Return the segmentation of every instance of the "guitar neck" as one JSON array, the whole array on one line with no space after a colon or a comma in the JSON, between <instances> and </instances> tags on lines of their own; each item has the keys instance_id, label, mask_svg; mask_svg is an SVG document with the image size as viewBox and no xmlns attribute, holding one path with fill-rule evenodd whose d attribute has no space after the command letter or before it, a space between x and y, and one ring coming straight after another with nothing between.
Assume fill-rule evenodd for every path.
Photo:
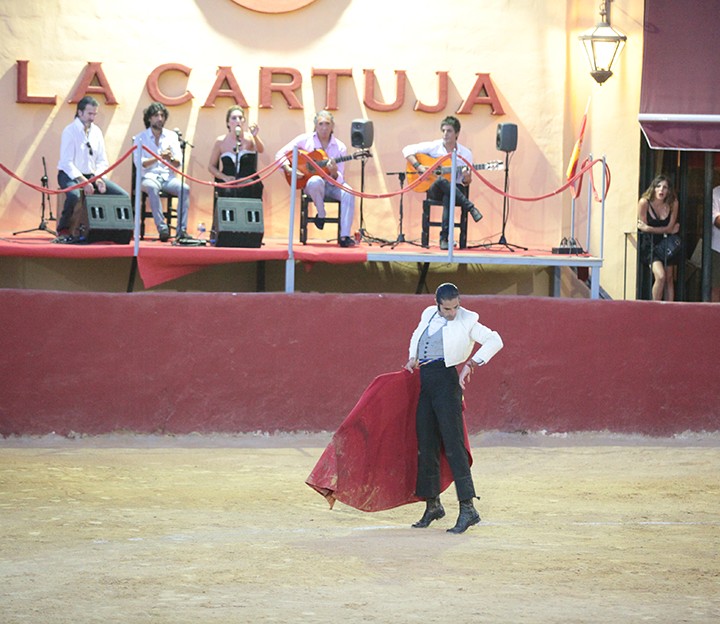
<instances>
[{"instance_id":1,"label":"guitar neck","mask_svg":"<svg viewBox=\"0 0 720 624\"><path fill-rule=\"evenodd\" d=\"M479 170L492 169L497 167L494 163L482 163L480 164L473 164L472 167L475 170ZM451 173L453 167L442 167L440 170L442 174L446 174ZM458 165L457 169L462 170L469 169L469 166L462 164L464 165Z\"/></svg>"},{"instance_id":2,"label":"guitar neck","mask_svg":"<svg viewBox=\"0 0 720 624\"><path fill-rule=\"evenodd\" d=\"M333 159L336 163L348 161L353 159L355 157L352 155L348 155L344 156L341 156ZM316 164L322 167L326 166L331 158L327 158L323 160L316 161Z\"/></svg>"}]
</instances>

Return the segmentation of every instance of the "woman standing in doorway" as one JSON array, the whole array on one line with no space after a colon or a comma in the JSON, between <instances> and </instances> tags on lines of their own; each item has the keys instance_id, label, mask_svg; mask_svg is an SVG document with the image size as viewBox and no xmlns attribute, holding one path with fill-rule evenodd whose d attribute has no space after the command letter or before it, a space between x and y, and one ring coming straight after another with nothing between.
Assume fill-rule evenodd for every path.
<instances>
[{"instance_id":1,"label":"woman standing in doorway","mask_svg":"<svg viewBox=\"0 0 720 624\"><path fill-rule=\"evenodd\" d=\"M651 265L654 281L652 289L652 300L660 300L673 301L675 294L676 267L678 263L678 257L667 260L661 257L657 250L659 243L666 235L677 234L679 230L678 215L678 203L677 196L667 176L658 175L642 195L638 205L638 219L637 228L641 234L640 247L641 259L643 263Z\"/></svg>"}]
</instances>

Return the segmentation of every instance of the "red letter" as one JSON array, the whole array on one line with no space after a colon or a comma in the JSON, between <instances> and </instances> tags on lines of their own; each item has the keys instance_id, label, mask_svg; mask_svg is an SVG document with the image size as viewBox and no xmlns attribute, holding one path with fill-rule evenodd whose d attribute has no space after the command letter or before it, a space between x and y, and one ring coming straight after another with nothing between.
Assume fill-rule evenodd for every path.
<instances>
[{"instance_id":1,"label":"red letter","mask_svg":"<svg viewBox=\"0 0 720 624\"><path fill-rule=\"evenodd\" d=\"M304 109L294 92L300 88L302 83L302 79L298 70L291 68L283 68L261 67L260 72L260 101L259 108L268 108L272 109L272 92L277 91L284 97L290 109ZM272 83L274 73L290 75L290 82L278 83Z\"/></svg>"},{"instance_id":2,"label":"red letter","mask_svg":"<svg viewBox=\"0 0 720 624\"><path fill-rule=\"evenodd\" d=\"M57 96L28 96L28 65L29 61L25 60L17 60L17 86L16 103L48 104L55 105L57 102Z\"/></svg>"},{"instance_id":3,"label":"red letter","mask_svg":"<svg viewBox=\"0 0 720 624\"><path fill-rule=\"evenodd\" d=\"M182 95L173 97L163 94L160 89L159 82L161 74L172 71L182 72L185 76L189 76L192 69L181 64L169 63L157 67L148 77L146 84L146 89L152 100L170 106L174 106L184 104L193 98L192 93L186 90Z\"/></svg>"},{"instance_id":4,"label":"red letter","mask_svg":"<svg viewBox=\"0 0 720 624\"><path fill-rule=\"evenodd\" d=\"M215 100L219 97L226 97L233 98L236 104L244 108L248 108L248 104L232 71L231 67L223 66L219 66L216 80L203 107L215 107ZM222 87L227 83L227 88Z\"/></svg>"},{"instance_id":5,"label":"red letter","mask_svg":"<svg viewBox=\"0 0 720 624\"><path fill-rule=\"evenodd\" d=\"M417 99L414 110L417 111L432 113L437 113L444 109L447 105L448 97L448 71L439 71L435 73L438 75L438 104L434 106L426 106Z\"/></svg>"},{"instance_id":6,"label":"red letter","mask_svg":"<svg viewBox=\"0 0 720 624\"><path fill-rule=\"evenodd\" d=\"M477 73L478 78L470 93L457 112L459 114L470 114L474 105L491 105L493 115L505 115L504 111L490 78L490 74L484 73Z\"/></svg>"},{"instance_id":7,"label":"red letter","mask_svg":"<svg viewBox=\"0 0 720 624\"><path fill-rule=\"evenodd\" d=\"M352 77L352 69L317 69L313 68L312 72L312 76L321 75L327 76L326 101L325 110L338 110L337 81L338 76L347 76Z\"/></svg>"},{"instance_id":8,"label":"red letter","mask_svg":"<svg viewBox=\"0 0 720 624\"><path fill-rule=\"evenodd\" d=\"M117 101L110 87L100 62L89 62L78 85L75 89L69 101L71 103L78 103L86 94L100 94L104 95L106 105L116 105ZM92 83L96 80L96 84Z\"/></svg>"},{"instance_id":9,"label":"red letter","mask_svg":"<svg viewBox=\"0 0 720 624\"><path fill-rule=\"evenodd\" d=\"M396 78L396 100L391 104L381 103L375 99L375 75L374 70L364 70L365 78L365 84L364 103L368 108L372 110L385 112L399 109L404 102L405 97L406 77L406 72L403 70L395 70Z\"/></svg>"}]
</instances>

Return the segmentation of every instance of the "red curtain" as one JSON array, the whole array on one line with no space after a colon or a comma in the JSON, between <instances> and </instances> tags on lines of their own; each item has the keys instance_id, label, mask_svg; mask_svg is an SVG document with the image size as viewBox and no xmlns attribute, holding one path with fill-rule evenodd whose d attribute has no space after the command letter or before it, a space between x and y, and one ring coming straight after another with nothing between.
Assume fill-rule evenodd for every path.
<instances>
[{"instance_id":1,"label":"red curtain","mask_svg":"<svg viewBox=\"0 0 720 624\"><path fill-rule=\"evenodd\" d=\"M720 50L720 9L716 3L705 0L645 0L644 49L639 121L651 148L706 151L720 150Z\"/></svg>"}]
</instances>

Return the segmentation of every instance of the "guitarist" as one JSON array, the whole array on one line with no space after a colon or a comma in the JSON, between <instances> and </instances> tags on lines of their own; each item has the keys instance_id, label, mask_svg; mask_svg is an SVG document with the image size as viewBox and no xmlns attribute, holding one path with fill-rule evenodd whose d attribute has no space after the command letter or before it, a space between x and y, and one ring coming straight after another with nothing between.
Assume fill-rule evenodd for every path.
<instances>
[{"instance_id":1,"label":"guitarist","mask_svg":"<svg viewBox=\"0 0 720 624\"><path fill-rule=\"evenodd\" d=\"M314 132L299 135L276 153L276 160L284 159L283 168L287 173L291 173L292 163L287 155L296 146L307 153L319 149L323 150L330 159L325 168L327 173L346 188L350 188L343 179L344 162L337 163L334 159L347 156L347 149L345 144L334 136L334 117L328 110L322 110L314 116ZM312 175L305 185L305 193L311 198L317 209L317 215L314 220L317 229L323 229L326 212L324 204L326 200L340 200L340 239L339 243L341 247L354 247L355 241L350 235L354 217L355 200L352 194L325 181L320 175ZM298 169L298 177L305 174Z\"/></svg>"},{"instance_id":2,"label":"guitarist","mask_svg":"<svg viewBox=\"0 0 720 624\"><path fill-rule=\"evenodd\" d=\"M420 174L426 171L427 167L419 163L416 154L424 154L436 159L451 153L457 147L457 154L469 162L473 162L472 152L466 147L458 143L458 138L461 126L460 122L455 116L447 116L440 124L442 138L432 141L423 142L406 146L402 151L403 155L414 169ZM449 180L439 175L427 191L428 199L442 201L443 211L440 239L440 249L448 250L448 241L451 187ZM464 167L458 166L456 185L456 204L469 213L475 222L482 220L482 215L466 195L468 186L471 180L471 172ZM443 163L443 167L449 163Z\"/></svg>"}]
</instances>

